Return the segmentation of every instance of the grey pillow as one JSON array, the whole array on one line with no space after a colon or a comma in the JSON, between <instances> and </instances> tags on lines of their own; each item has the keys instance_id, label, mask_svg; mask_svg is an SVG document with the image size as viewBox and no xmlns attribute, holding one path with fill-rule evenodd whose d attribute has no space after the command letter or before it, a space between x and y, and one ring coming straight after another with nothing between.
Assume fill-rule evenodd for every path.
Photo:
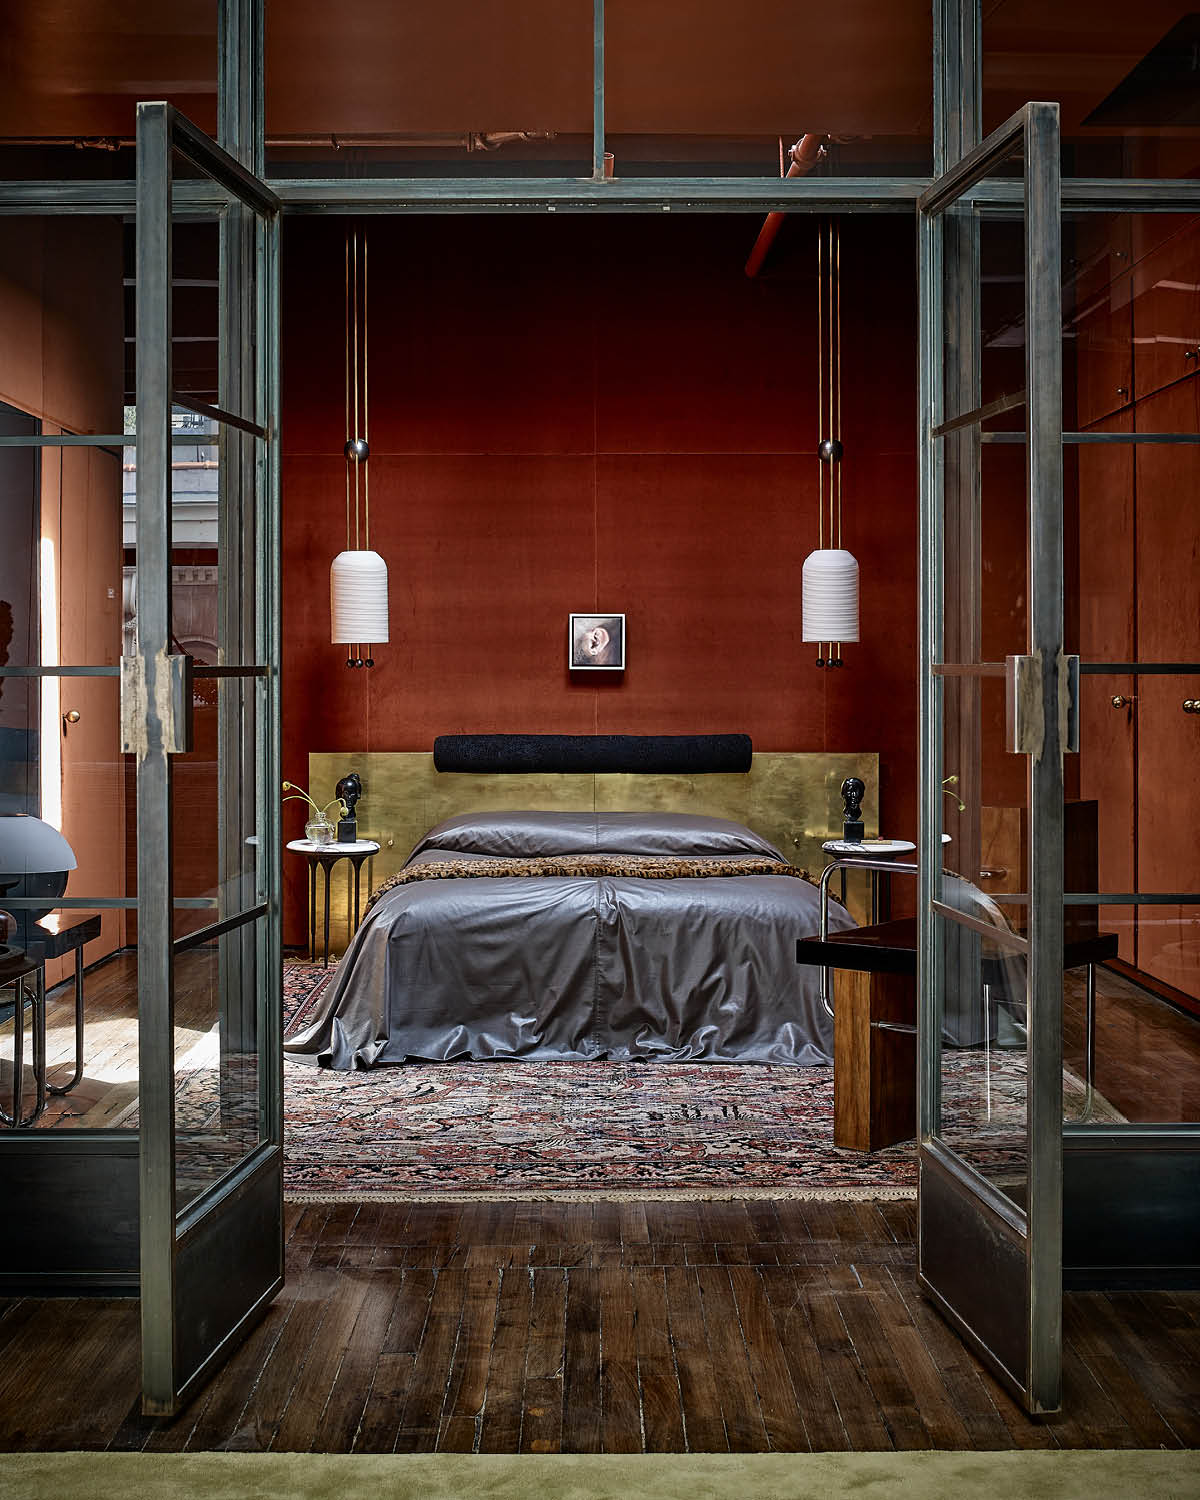
<instances>
[{"instance_id":1,"label":"grey pillow","mask_svg":"<svg viewBox=\"0 0 1200 1500\"><path fill-rule=\"evenodd\" d=\"M455 850L466 853L511 857L529 857L597 852L696 856L759 855L784 859L778 848L745 826L729 820L697 815L654 812L575 812L519 811L473 813L451 818L431 829L413 850L414 855L428 849Z\"/></svg>"}]
</instances>

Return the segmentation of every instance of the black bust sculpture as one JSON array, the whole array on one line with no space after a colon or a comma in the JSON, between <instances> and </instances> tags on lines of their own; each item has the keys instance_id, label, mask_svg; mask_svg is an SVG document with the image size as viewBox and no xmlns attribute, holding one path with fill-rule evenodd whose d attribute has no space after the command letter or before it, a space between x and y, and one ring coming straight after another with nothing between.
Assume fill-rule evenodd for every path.
<instances>
[{"instance_id":1,"label":"black bust sculpture","mask_svg":"<svg viewBox=\"0 0 1200 1500\"><path fill-rule=\"evenodd\" d=\"M857 777L849 777L842 783L841 792L844 806L843 839L848 842L859 842L863 840L865 827L861 814L861 803L866 791L865 783Z\"/></svg>"},{"instance_id":2,"label":"black bust sculpture","mask_svg":"<svg viewBox=\"0 0 1200 1500\"><path fill-rule=\"evenodd\" d=\"M363 791L361 779L358 773L352 772L338 780L335 789L335 794L342 802L346 809L346 817L339 819L337 827L337 842L342 843L351 843L357 840L357 823L355 813L356 804L361 799Z\"/></svg>"}]
</instances>

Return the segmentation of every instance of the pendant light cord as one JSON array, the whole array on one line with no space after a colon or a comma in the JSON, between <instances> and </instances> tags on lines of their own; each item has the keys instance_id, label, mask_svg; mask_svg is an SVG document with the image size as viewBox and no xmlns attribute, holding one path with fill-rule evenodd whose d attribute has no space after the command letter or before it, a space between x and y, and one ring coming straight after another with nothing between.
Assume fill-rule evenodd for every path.
<instances>
[{"instance_id":1,"label":"pendant light cord","mask_svg":"<svg viewBox=\"0 0 1200 1500\"><path fill-rule=\"evenodd\" d=\"M353 292L354 306L353 329L354 404L354 438L359 437L359 304L358 231L353 232ZM356 455L354 459L354 520L355 548L360 549L360 462Z\"/></svg>"},{"instance_id":2,"label":"pendant light cord","mask_svg":"<svg viewBox=\"0 0 1200 1500\"><path fill-rule=\"evenodd\" d=\"M832 216L818 227L817 246L818 339L817 358L818 442L818 549L843 549L843 480L841 470L841 429L842 407L840 276L840 222ZM829 645L828 665L840 665L840 642L819 642L818 666L827 664L823 646Z\"/></svg>"},{"instance_id":3,"label":"pendant light cord","mask_svg":"<svg viewBox=\"0 0 1200 1500\"><path fill-rule=\"evenodd\" d=\"M345 440L348 445L352 437L351 428L351 384L350 351L351 315L350 296L350 239L347 235L345 247L345 292L344 303L345 325ZM346 474L346 550L350 549L351 522L350 468L347 461Z\"/></svg>"},{"instance_id":4,"label":"pendant light cord","mask_svg":"<svg viewBox=\"0 0 1200 1500\"><path fill-rule=\"evenodd\" d=\"M835 346L836 386L836 426L833 436L840 442L842 409L841 332L840 299L840 223L833 221L835 256L833 275L834 283L834 298L836 302L836 333ZM837 525L837 546L842 549L842 491L843 487L842 464L839 459L836 467Z\"/></svg>"},{"instance_id":5,"label":"pendant light cord","mask_svg":"<svg viewBox=\"0 0 1200 1500\"><path fill-rule=\"evenodd\" d=\"M824 364L823 360L824 344L823 283L824 277L822 236L819 228L817 251L818 321L818 376L817 383L818 405L817 435L818 447L818 548L823 549L824 545L825 465L820 453L820 447L823 437L824 378Z\"/></svg>"},{"instance_id":6,"label":"pendant light cord","mask_svg":"<svg viewBox=\"0 0 1200 1500\"><path fill-rule=\"evenodd\" d=\"M369 370L368 353L368 264L367 259L368 245L364 234L362 245L363 273L362 324L363 356L363 436L369 446L369 412L368 389ZM364 496L364 538L366 550L370 550L369 463L363 474Z\"/></svg>"}]
</instances>

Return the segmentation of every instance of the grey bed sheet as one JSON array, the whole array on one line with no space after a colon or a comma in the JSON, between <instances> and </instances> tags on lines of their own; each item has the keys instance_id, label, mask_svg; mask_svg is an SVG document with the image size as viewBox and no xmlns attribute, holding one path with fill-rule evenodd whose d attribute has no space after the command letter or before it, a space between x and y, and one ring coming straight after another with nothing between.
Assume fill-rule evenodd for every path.
<instances>
[{"instance_id":1,"label":"grey bed sheet","mask_svg":"<svg viewBox=\"0 0 1200 1500\"><path fill-rule=\"evenodd\" d=\"M590 1059L828 1064L832 1059L832 1023L819 1002L819 971L795 964L795 941L818 928L818 891L794 877L757 875L722 878L536 877L422 880L386 893L364 920L309 1026L284 1044L290 1058L344 1070L421 1060L503 1059L574 1060ZM725 820L676 814L560 814L532 812L472 815L440 824L415 848L408 863L594 852L783 857L775 847L745 827ZM839 905L830 903L831 931L854 925Z\"/></svg>"}]
</instances>

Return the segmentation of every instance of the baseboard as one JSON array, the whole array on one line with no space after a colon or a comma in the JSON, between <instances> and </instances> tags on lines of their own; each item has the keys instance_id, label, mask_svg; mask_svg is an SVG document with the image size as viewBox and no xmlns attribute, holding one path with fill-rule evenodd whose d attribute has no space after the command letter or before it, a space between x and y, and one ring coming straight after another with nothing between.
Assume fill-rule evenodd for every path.
<instances>
[{"instance_id":1,"label":"baseboard","mask_svg":"<svg viewBox=\"0 0 1200 1500\"><path fill-rule=\"evenodd\" d=\"M137 1298L140 1292L140 1277L138 1271L41 1272L18 1271L10 1273L0 1273L0 1297L28 1296L42 1298L69 1297L111 1298Z\"/></svg>"},{"instance_id":2,"label":"baseboard","mask_svg":"<svg viewBox=\"0 0 1200 1500\"><path fill-rule=\"evenodd\" d=\"M1087 1291L1200 1290L1200 1266L1176 1267L1105 1267L1064 1267L1063 1286L1065 1291Z\"/></svg>"},{"instance_id":3,"label":"baseboard","mask_svg":"<svg viewBox=\"0 0 1200 1500\"><path fill-rule=\"evenodd\" d=\"M1200 999L1161 981L1121 959L1110 959L1104 966L1161 999L1192 1016L1200 1017Z\"/></svg>"}]
</instances>

